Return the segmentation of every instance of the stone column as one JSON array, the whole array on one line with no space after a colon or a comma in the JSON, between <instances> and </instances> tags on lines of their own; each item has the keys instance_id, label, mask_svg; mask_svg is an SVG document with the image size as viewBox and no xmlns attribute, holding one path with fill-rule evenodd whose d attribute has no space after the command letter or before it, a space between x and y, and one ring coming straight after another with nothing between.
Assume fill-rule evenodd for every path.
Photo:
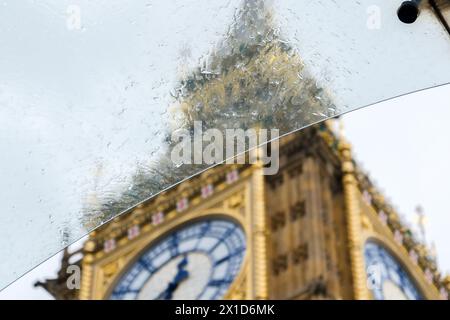
<instances>
[{"instance_id":1,"label":"stone column","mask_svg":"<svg viewBox=\"0 0 450 320\"><path fill-rule=\"evenodd\" d=\"M351 155L351 148L349 144L341 140L339 147L342 162L343 182L344 196L346 215L348 242L348 247L350 255L352 277L353 281L353 287L354 299L361 300L365 300L369 299L369 293L367 285L365 266L363 251L363 246L361 234L362 230L360 201L358 193L359 193L357 182L355 175L355 170Z\"/></svg>"}]
</instances>

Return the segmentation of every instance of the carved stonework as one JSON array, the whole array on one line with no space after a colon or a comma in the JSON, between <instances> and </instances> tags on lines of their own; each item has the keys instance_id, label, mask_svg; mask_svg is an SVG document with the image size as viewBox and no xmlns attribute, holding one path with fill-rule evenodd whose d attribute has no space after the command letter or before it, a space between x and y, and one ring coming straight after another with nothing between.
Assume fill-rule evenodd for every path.
<instances>
[{"instance_id":1,"label":"carved stonework","mask_svg":"<svg viewBox=\"0 0 450 320\"><path fill-rule=\"evenodd\" d=\"M278 211L273 214L271 218L271 227L273 231L275 231L279 229L284 227L286 222L286 216L284 212L282 211Z\"/></svg>"},{"instance_id":2,"label":"carved stonework","mask_svg":"<svg viewBox=\"0 0 450 320\"><path fill-rule=\"evenodd\" d=\"M280 255L279 255L273 260L272 267L274 275L278 275L282 272L286 270L288 266L288 257L286 254L282 254Z\"/></svg>"},{"instance_id":3,"label":"carved stonework","mask_svg":"<svg viewBox=\"0 0 450 320\"><path fill-rule=\"evenodd\" d=\"M102 269L103 281L102 285L106 288L110 283L112 278L118 273L119 269L119 261L115 261L105 265Z\"/></svg>"},{"instance_id":4,"label":"carved stonework","mask_svg":"<svg viewBox=\"0 0 450 320\"><path fill-rule=\"evenodd\" d=\"M292 253L292 260L294 264L299 264L305 262L308 258L308 247L307 243L303 243L305 244L301 244L294 249Z\"/></svg>"},{"instance_id":5,"label":"carved stonework","mask_svg":"<svg viewBox=\"0 0 450 320\"><path fill-rule=\"evenodd\" d=\"M291 208L290 215L291 221L294 221L306 215L306 205L304 199L303 201L299 201L294 204Z\"/></svg>"},{"instance_id":6,"label":"carved stonework","mask_svg":"<svg viewBox=\"0 0 450 320\"><path fill-rule=\"evenodd\" d=\"M229 208L233 209L237 209L243 206L244 202L244 194L240 193L239 193L232 195L227 202Z\"/></svg>"}]
</instances>

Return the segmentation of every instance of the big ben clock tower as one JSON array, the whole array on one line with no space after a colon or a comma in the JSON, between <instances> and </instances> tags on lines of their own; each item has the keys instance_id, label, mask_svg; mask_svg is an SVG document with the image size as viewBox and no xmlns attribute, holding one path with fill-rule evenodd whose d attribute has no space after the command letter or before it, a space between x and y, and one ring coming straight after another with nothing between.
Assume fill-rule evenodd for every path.
<instances>
[{"instance_id":1,"label":"big ben clock tower","mask_svg":"<svg viewBox=\"0 0 450 320\"><path fill-rule=\"evenodd\" d=\"M282 138L280 145L280 169L278 175L266 176L262 174L263 165L218 165L137 206L91 233L82 250L83 256L79 262L82 272L81 290L69 291L65 285L64 271L61 279L47 281L44 286L58 298L93 299L439 299L448 297L449 282L441 277L427 250L400 221L399 217L353 160L349 144L336 136L326 123Z\"/></svg>"},{"instance_id":2,"label":"big ben clock tower","mask_svg":"<svg viewBox=\"0 0 450 320\"><path fill-rule=\"evenodd\" d=\"M188 179L125 212L92 232L81 250L82 258L76 262L81 268L81 289L67 290L65 269L72 254L66 252L58 279L48 280L42 285L57 298L84 299L447 299L450 286L450 279L442 278L431 255L402 222L399 216L353 159L350 146L342 137L335 134L328 122L280 138L279 171L274 175L263 175L263 163L218 165ZM208 122L221 131L227 128L273 127L285 132L293 125L298 128L322 119L333 106L330 98L306 72L299 56L283 41L271 26L271 16L265 10L263 1L247 0L228 38L209 60L211 72L196 72L182 80L175 110L187 129L192 129L193 120ZM296 124L285 123L291 114L295 114Z\"/></svg>"}]
</instances>

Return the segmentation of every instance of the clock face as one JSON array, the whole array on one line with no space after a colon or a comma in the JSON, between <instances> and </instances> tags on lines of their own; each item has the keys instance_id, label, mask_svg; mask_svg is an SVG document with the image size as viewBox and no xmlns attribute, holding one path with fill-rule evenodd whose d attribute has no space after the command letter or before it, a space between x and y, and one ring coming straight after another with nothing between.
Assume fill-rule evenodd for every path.
<instances>
[{"instance_id":1,"label":"clock face","mask_svg":"<svg viewBox=\"0 0 450 320\"><path fill-rule=\"evenodd\" d=\"M112 299L219 299L225 294L238 273L244 257L246 244L243 230L236 223L223 219L206 220L185 226L164 237L146 251L124 274L114 289L110 297Z\"/></svg>"},{"instance_id":2,"label":"clock face","mask_svg":"<svg viewBox=\"0 0 450 320\"><path fill-rule=\"evenodd\" d=\"M376 300L418 300L422 299L421 295L407 272L395 258L383 247L373 242L368 242L365 246L365 258L367 269L367 284L372 291L373 295Z\"/></svg>"}]
</instances>

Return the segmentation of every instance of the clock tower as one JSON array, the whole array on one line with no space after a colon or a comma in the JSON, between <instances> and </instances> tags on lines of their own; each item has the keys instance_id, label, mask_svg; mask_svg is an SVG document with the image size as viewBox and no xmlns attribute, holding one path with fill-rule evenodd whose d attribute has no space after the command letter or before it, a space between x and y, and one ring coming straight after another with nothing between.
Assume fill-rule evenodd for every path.
<instances>
[{"instance_id":1,"label":"clock tower","mask_svg":"<svg viewBox=\"0 0 450 320\"><path fill-rule=\"evenodd\" d=\"M49 279L45 285L57 298L68 297L78 299L384 299L448 299L449 281L441 277L429 252L402 222L399 216L352 158L350 144L335 135L329 122L283 137L280 142L280 169L277 175L264 176L262 164L244 165L219 165L191 178L130 209L90 234L82 250L82 258L77 263L82 269L81 289L70 292L65 285L64 272L60 272L59 287ZM70 254L66 254L64 260L70 260Z\"/></svg>"},{"instance_id":2,"label":"clock tower","mask_svg":"<svg viewBox=\"0 0 450 320\"><path fill-rule=\"evenodd\" d=\"M281 137L279 148L279 172L274 175L264 175L263 163L217 165L174 186L135 206L124 205L128 210L90 233L81 251L64 255L62 267L57 278L40 284L57 298L84 299L397 299L447 299L450 286L450 278L442 279L432 256L401 220L399 216L353 159L350 145L332 130L330 121ZM172 110L175 114L174 127L192 131L194 121L201 121L222 132L227 128L278 128L282 134L337 114L330 97L307 72L297 52L281 39L279 29L272 27L272 16L263 1L245 0L227 37L208 59L208 63L181 80ZM81 267L81 289L67 290L65 269L71 257L81 253L82 258L74 263ZM158 167L147 184L140 181L139 186L157 185L157 190L163 189L157 180L170 176L175 182L192 175L173 167L162 175ZM142 188L149 196L148 188Z\"/></svg>"}]
</instances>

